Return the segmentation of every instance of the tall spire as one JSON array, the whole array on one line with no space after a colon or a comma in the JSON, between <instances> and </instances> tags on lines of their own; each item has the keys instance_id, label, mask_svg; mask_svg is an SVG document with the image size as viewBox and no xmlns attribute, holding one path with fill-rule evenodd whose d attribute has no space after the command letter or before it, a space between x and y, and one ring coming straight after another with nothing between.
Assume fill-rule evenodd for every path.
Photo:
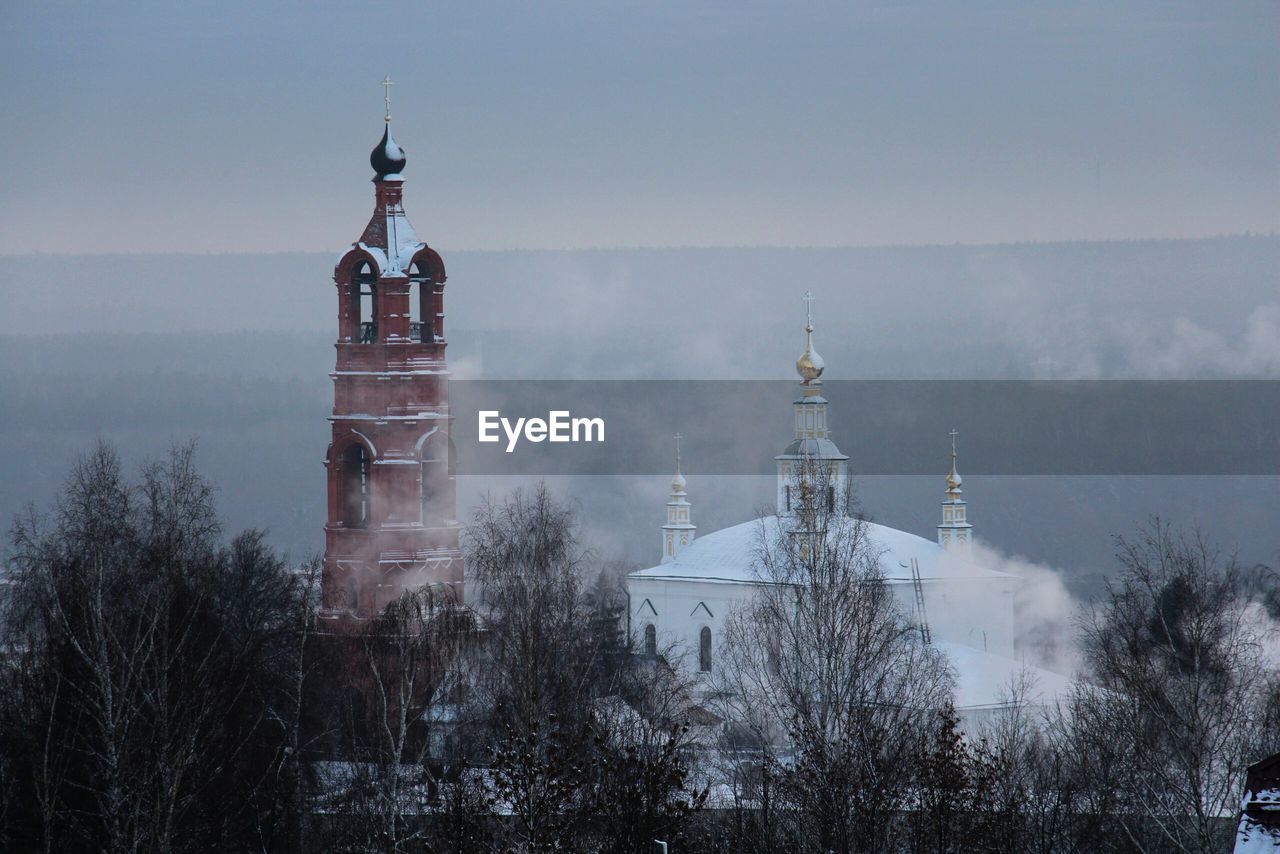
<instances>
[{"instance_id":1,"label":"tall spire","mask_svg":"<svg viewBox=\"0 0 1280 854\"><path fill-rule=\"evenodd\" d=\"M681 472L680 440L684 437L679 433L674 435L676 464L674 475L671 482L671 495L667 505L667 522L662 528L663 550L661 563L667 563L675 559L682 550L692 542L696 533L696 527L691 522L691 505L687 498L685 479Z\"/></svg>"},{"instance_id":2,"label":"tall spire","mask_svg":"<svg viewBox=\"0 0 1280 854\"><path fill-rule=\"evenodd\" d=\"M967 522L967 504L962 498L962 478L958 472L956 444L957 431L953 428L949 434L951 438L951 467L946 479L946 489L942 506L943 510L942 523L938 527L938 541L944 548L967 547L972 539L972 525Z\"/></svg>"},{"instance_id":3,"label":"tall spire","mask_svg":"<svg viewBox=\"0 0 1280 854\"><path fill-rule=\"evenodd\" d=\"M777 458L777 513L792 514L798 507L798 479L806 465L823 462L830 466L826 474L830 503L834 506L837 497L843 494L847 480L847 456L831 441L827 413L827 401L823 396L821 378L826 364L813 346L813 304L815 296L807 291L802 298L806 304L805 347L795 366L801 380L799 397L793 401L795 432L793 440Z\"/></svg>"},{"instance_id":4,"label":"tall spire","mask_svg":"<svg viewBox=\"0 0 1280 854\"><path fill-rule=\"evenodd\" d=\"M958 497L961 492L962 480L957 470L957 462L956 439L958 432L953 428L949 434L951 438L951 468L946 480L947 490L947 494Z\"/></svg>"}]
</instances>

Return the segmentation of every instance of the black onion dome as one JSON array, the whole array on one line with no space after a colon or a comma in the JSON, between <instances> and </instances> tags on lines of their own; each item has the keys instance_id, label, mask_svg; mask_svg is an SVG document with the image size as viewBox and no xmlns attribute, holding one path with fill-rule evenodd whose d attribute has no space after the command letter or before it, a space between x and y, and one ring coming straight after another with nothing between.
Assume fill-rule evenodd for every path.
<instances>
[{"instance_id":1,"label":"black onion dome","mask_svg":"<svg viewBox=\"0 0 1280 854\"><path fill-rule=\"evenodd\" d=\"M379 178L398 173L403 170L407 162L405 152L391 137L389 123L385 128L382 139L370 154L370 163Z\"/></svg>"}]
</instances>

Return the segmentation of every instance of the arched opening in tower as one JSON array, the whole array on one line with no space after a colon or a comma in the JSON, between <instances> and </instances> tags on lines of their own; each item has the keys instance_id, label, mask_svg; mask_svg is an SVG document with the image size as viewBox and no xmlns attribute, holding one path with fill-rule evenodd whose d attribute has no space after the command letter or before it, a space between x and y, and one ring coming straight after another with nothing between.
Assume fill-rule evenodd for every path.
<instances>
[{"instance_id":1,"label":"arched opening in tower","mask_svg":"<svg viewBox=\"0 0 1280 854\"><path fill-rule=\"evenodd\" d=\"M358 342L363 343L372 343L377 340L377 303L376 276L371 265L367 262L363 262L356 269L353 275L350 292L353 300L352 313L358 322Z\"/></svg>"},{"instance_id":2,"label":"arched opening in tower","mask_svg":"<svg viewBox=\"0 0 1280 854\"><path fill-rule=\"evenodd\" d=\"M436 339L434 316L431 306L433 283L430 276L418 262L414 262L409 270L410 286L409 294L410 312L410 340L426 343L433 343Z\"/></svg>"}]
</instances>

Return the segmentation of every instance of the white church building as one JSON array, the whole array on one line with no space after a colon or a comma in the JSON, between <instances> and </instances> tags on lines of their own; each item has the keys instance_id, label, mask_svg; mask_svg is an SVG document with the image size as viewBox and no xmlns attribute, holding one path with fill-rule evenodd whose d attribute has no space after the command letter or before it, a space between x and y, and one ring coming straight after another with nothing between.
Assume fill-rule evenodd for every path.
<instances>
[{"instance_id":1,"label":"white church building","mask_svg":"<svg viewBox=\"0 0 1280 854\"><path fill-rule=\"evenodd\" d=\"M776 458L776 517L750 520L698 538L678 452L662 539L662 556L658 565L628 575L630 631L646 652L679 650L686 665L710 690L720 654L719 645L726 618L735 607L752 597L763 582L756 562L762 529L773 530L790 512L791 492L800 464L815 464L832 473L833 488L842 489L849 479L849 459L832 441L826 401L821 394L822 360L812 346L812 320L806 325L806 347L796 366L802 380L794 408L795 437ZM956 709L965 725L977 723L1004 704L1011 681L1027 674L1033 678L1039 703L1048 703L1068 688L1068 677L1020 662L1015 651L1015 597L1021 578L977 565L968 556L974 527L968 522L952 432L952 465L947 477L936 541L882 525L868 523L868 536L880 558L882 572L905 616L923 625L929 641L946 654L957 676Z\"/></svg>"}]
</instances>

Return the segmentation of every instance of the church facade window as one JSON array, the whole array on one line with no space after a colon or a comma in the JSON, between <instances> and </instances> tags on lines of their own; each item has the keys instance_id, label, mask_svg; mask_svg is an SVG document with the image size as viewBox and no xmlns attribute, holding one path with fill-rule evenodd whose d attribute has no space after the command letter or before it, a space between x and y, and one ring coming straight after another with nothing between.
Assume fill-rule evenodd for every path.
<instances>
[{"instance_id":1,"label":"church facade window","mask_svg":"<svg viewBox=\"0 0 1280 854\"><path fill-rule=\"evenodd\" d=\"M342 500L342 522L346 527L363 528L368 525L370 513L370 454L361 442L353 442L342 455L339 486Z\"/></svg>"},{"instance_id":2,"label":"church facade window","mask_svg":"<svg viewBox=\"0 0 1280 854\"><path fill-rule=\"evenodd\" d=\"M704 626L700 631L699 636L699 670L702 672L711 672L712 668L712 633L709 627Z\"/></svg>"},{"instance_id":3,"label":"church facade window","mask_svg":"<svg viewBox=\"0 0 1280 854\"><path fill-rule=\"evenodd\" d=\"M644 638L643 642L644 648L644 654L648 656L656 656L657 652L657 646L656 627L651 623L644 626Z\"/></svg>"},{"instance_id":4,"label":"church facade window","mask_svg":"<svg viewBox=\"0 0 1280 854\"><path fill-rule=\"evenodd\" d=\"M347 606L350 611L355 612L359 609L359 594L355 578L349 578L346 585L347 602Z\"/></svg>"},{"instance_id":5,"label":"church facade window","mask_svg":"<svg viewBox=\"0 0 1280 854\"><path fill-rule=\"evenodd\" d=\"M441 500L447 496L447 443L437 436L433 436L422 443L419 454L420 460L420 523L425 525L430 520L439 514L435 512L439 507Z\"/></svg>"}]
</instances>

